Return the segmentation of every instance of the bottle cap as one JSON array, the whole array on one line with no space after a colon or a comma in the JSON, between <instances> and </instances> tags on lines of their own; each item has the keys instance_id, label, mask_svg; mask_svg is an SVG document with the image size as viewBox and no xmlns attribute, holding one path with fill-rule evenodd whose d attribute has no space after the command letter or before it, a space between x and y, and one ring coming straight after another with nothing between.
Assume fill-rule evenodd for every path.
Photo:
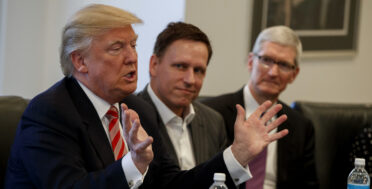
<instances>
[{"instance_id":1,"label":"bottle cap","mask_svg":"<svg viewBox=\"0 0 372 189\"><path fill-rule=\"evenodd\" d=\"M359 165L364 166L365 164L365 159L363 158L355 158L354 166L355 165Z\"/></svg>"},{"instance_id":2,"label":"bottle cap","mask_svg":"<svg viewBox=\"0 0 372 189\"><path fill-rule=\"evenodd\" d=\"M214 173L214 178L212 178L216 181L225 181L226 177L224 173Z\"/></svg>"}]
</instances>

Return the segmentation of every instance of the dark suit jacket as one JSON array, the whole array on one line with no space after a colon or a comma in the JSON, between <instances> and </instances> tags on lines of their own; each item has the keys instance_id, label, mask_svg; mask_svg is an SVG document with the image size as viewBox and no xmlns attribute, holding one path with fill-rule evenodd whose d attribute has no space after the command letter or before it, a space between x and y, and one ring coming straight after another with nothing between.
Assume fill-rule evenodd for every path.
<instances>
[{"instance_id":1,"label":"dark suit jacket","mask_svg":"<svg viewBox=\"0 0 372 189\"><path fill-rule=\"evenodd\" d=\"M193 106L195 111L195 116L191 123L187 126L191 135L192 145L194 153L195 160L197 165L204 162L208 160L219 152L225 149L227 144L227 139L224 122L222 117L219 113L208 107L198 102L193 102ZM175 149L171 141L168 133L158 111L156 111L157 118L157 122L162 140L167 148L170 156L175 162L179 163ZM151 99L147 91L147 86L137 95L140 97L150 104L155 110L157 108Z\"/></svg>"},{"instance_id":2,"label":"dark suit jacket","mask_svg":"<svg viewBox=\"0 0 372 189\"><path fill-rule=\"evenodd\" d=\"M277 166L277 189L300 188L318 188L315 164L314 147L315 149L314 133L314 129L312 122L280 101L277 102L283 105L283 109L278 113L278 117L285 113L288 117L288 119L278 127L278 131L285 129L289 129L289 134L278 141ZM234 124L237 113L235 105L240 103L244 108L243 88L239 90L239 91L211 98L202 99L202 102L221 113L225 120L226 128L230 143L231 143L234 137Z\"/></svg>"},{"instance_id":3,"label":"dark suit jacket","mask_svg":"<svg viewBox=\"0 0 372 189\"><path fill-rule=\"evenodd\" d=\"M113 153L99 117L92 104L75 79L71 78L64 78L49 89L32 99L25 111L21 119L8 163L5 188L83 188L129 188L120 161L114 161ZM143 184L142 188L206 188L213 183L213 172L224 172L227 176L227 184L231 187L235 187L229 174L223 160L221 152L209 161L189 171L180 172L178 166L169 158L158 133L154 114L146 114L147 109L151 112L151 106L134 96L129 96L127 101L140 107L141 122L144 128L154 139L153 147L154 159L151 163Z\"/></svg>"}]
</instances>

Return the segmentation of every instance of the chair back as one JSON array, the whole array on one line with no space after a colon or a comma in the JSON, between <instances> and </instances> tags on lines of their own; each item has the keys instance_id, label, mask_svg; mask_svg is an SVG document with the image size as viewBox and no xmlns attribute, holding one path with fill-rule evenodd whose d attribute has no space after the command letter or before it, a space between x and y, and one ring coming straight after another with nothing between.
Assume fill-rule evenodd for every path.
<instances>
[{"instance_id":1,"label":"chair back","mask_svg":"<svg viewBox=\"0 0 372 189\"><path fill-rule=\"evenodd\" d=\"M18 123L29 101L29 100L23 98L18 96L0 96L0 154L1 152L0 159L0 187L4 186L5 173L7 167L7 163L10 153L10 149L13 142L15 136Z\"/></svg>"},{"instance_id":2,"label":"chair back","mask_svg":"<svg viewBox=\"0 0 372 189\"><path fill-rule=\"evenodd\" d=\"M292 104L292 108L300 112L314 123L315 131L315 150L317 173L320 185L320 189L339 188L346 188L348 175L353 167L352 160L350 160L351 144L354 138L362 129L367 123L372 123L372 104L348 104L328 103L297 101Z\"/></svg>"}]
</instances>

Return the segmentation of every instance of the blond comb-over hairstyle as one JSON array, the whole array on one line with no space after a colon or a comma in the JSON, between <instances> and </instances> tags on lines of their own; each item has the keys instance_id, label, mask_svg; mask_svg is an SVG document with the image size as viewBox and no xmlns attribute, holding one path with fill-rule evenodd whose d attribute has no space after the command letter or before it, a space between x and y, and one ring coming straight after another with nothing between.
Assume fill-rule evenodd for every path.
<instances>
[{"instance_id":1,"label":"blond comb-over hairstyle","mask_svg":"<svg viewBox=\"0 0 372 189\"><path fill-rule=\"evenodd\" d=\"M70 54L75 51L81 51L83 52L89 48L91 44L93 37L100 35L109 30L112 29L125 27L137 23L142 23L141 19L140 19L133 14L119 8L107 5L99 4L92 4L81 9L72 16L70 20L65 26L63 30L62 37L62 42L60 50L60 62L63 73L66 76L71 77L73 73L74 68L70 58Z\"/></svg>"}]
</instances>

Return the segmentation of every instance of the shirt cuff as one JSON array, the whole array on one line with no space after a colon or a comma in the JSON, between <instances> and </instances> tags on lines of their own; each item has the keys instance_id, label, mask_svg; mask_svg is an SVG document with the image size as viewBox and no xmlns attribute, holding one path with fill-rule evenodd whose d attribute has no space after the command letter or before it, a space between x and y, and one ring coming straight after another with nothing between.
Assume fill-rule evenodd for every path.
<instances>
[{"instance_id":1,"label":"shirt cuff","mask_svg":"<svg viewBox=\"0 0 372 189\"><path fill-rule=\"evenodd\" d=\"M224 150L223 154L223 158L224 160L230 175L232 178L236 186L237 186L245 182L251 178L252 178L252 175L249 169L249 166L243 167L235 158L232 152L231 147L230 145L228 148Z\"/></svg>"},{"instance_id":2,"label":"shirt cuff","mask_svg":"<svg viewBox=\"0 0 372 189\"><path fill-rule=\"evenodd\" d=\"M145 173L142 175L135 165L131 157L131 153L129 152L123 157L121 161L123 170L128 184L131 189L135 189L142 185L144 178L148 170L148 168L147 168Z\"/></svg>"}]
</instances>

